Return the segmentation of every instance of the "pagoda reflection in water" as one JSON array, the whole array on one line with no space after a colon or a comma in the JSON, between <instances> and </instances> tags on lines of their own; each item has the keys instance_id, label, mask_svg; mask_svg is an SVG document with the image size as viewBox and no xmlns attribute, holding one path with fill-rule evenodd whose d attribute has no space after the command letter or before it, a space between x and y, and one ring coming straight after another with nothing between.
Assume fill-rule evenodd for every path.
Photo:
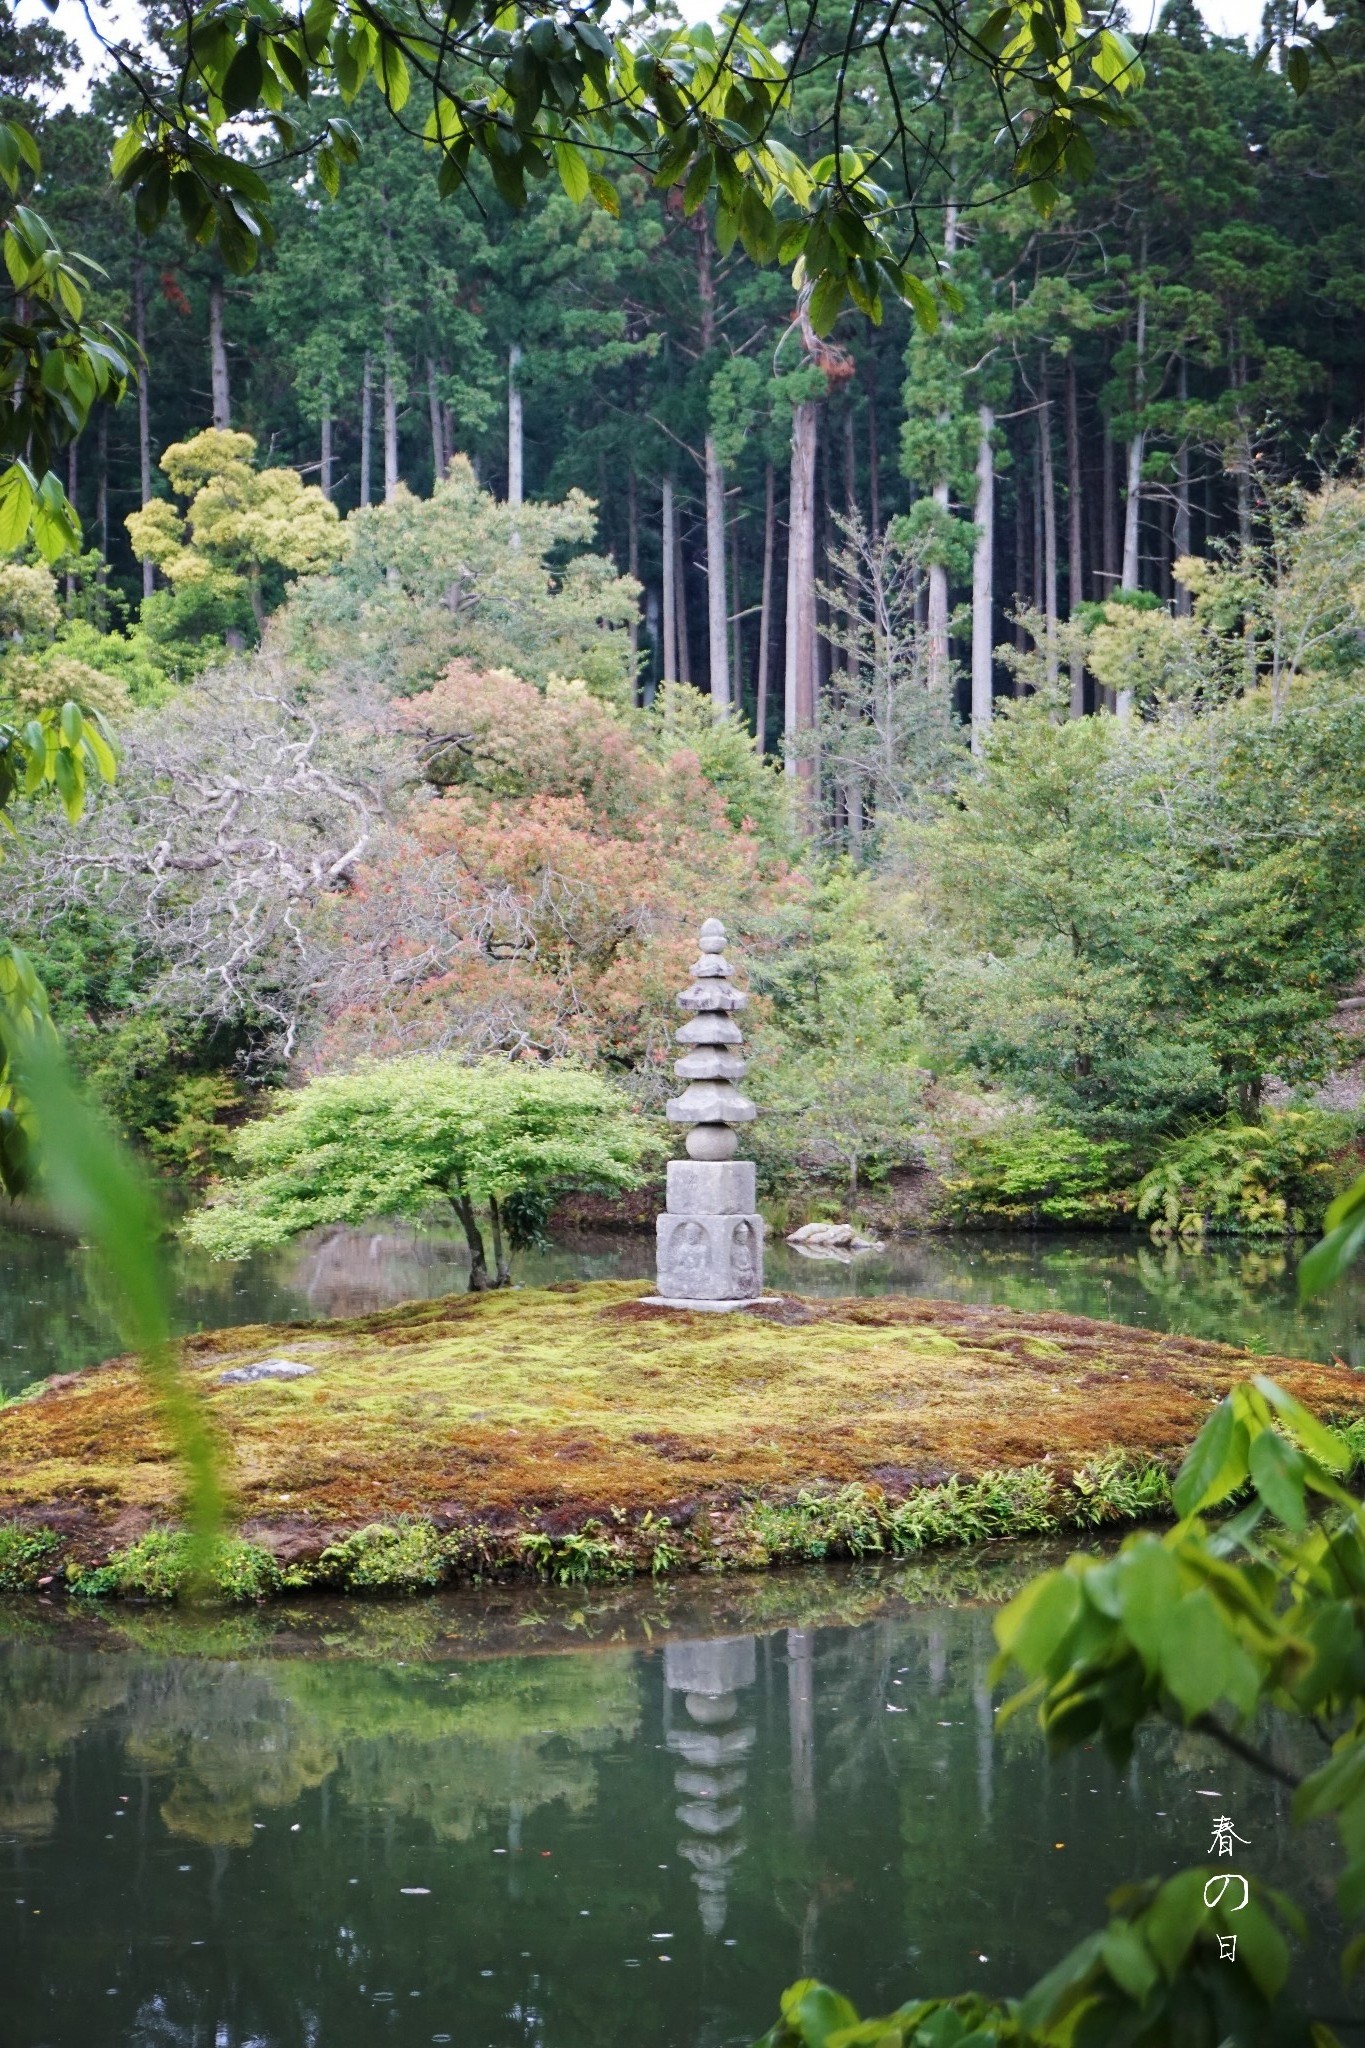
<instances>
[{"instance_id":1,"label":"pagoda reflection in water","mask_svg":"<svg viewBox=\"0 0 1365 2048\"><path fill-rule=\"evenodd\" d=\"M693 1868L703 1928L714 1938L724 1929L730 1872L744 1852L745 1843L739 1831L745 1810L738 1797L747 1779L745 1764L757 1735L752 1721L740 1722L740 1692L756 1683L756 1639L740 1636L703 1642L668 1643L663 1652L665 1685L671 1693L682 1693L687 1722L669 1729L666 1746L681 1760L673 1781L683 1801L674 1811L686 1831L677 1851Z\"/></svg>"}]
</instances>

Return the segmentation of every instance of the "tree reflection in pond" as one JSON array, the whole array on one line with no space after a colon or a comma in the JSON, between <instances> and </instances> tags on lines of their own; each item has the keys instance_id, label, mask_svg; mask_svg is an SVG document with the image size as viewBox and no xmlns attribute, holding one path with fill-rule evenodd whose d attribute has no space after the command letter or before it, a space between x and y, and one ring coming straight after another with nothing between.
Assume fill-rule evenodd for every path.
<instances>
[{"instance_id":1,"label":"tree reflection in pond","mask_svg":"<svg viewBox=\"0 0 1365 2048\"><path fill-rule=\"evenodd\" d=\"M915 1992L972 1985L1019 1990L1092 1925L1111 1884L1202 1855L1212 1787L1237 1820L1255 1876L1298 1893L1331 1944L1330 1843L1292 1832L1275 1792L1190 1737L1148 1730L1132 1771L1118 1777L1095 1752L1049 1764L1023 1718L991 1737L989 1606L915 1604L991 1578L963 1559L955 1569L812 1575L636 1592L439 1599L351 1615L334 1606L183 1623L166 1614L0 1629L0 1921L6 1960L0 2039L16 2048L172 2043L188 2048L372 2048L450 2038L480 2048L722 2048L760 2033L781 1985L811 1970L878 2011ZM482 1656L459 1646L483 1631L517 1651ZM180 1655L196 1640L231 1654Z\"/></svg>"}]
</instances>

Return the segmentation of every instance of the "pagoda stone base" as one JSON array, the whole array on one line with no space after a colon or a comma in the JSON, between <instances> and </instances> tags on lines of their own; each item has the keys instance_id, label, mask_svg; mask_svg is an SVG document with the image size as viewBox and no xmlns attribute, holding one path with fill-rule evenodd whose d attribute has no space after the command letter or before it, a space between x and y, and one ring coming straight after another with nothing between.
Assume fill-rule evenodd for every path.
<instances>
[{"instance_id":1,"label":"pagoda stone base","mask_svg":"<svg viewBox=\"0 0 1365 2048\"><path fill-rule=\"evenodd\" d=\"M667 1211L657 1219L658 1300L670 1306L737 1307L762 1297L764 1220L756 1211L755 1166L747 1161L708 1162L687 1160L671 1162L667 1171Z\"/></svg>"}]
</instances>

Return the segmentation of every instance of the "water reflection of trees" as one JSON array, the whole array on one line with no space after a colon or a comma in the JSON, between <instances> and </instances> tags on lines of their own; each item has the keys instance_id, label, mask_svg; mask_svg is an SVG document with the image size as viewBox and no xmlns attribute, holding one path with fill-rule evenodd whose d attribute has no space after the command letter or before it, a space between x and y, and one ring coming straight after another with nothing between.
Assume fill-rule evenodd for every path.
<instances>
[{"instance_id":1,"label":"water reflection of trees","mask_svg":"<svg viewBox=\"0 0 1365 2048\"><path fill-rule=\"evenodd\" d=\"M84 1733L123 1704L127 1696L127 1672L118 1661L103 1657L75 1657L63 1650L40 1644L29 1644L0 1657L0 1834L31 1841L43 1838L55 1828L62 1753Z\"/></svg>"},{"instance_id":2,"label":"water reflection of trees","mask_svg":"<svg viewBox=\"0 0 1365 2048\"><path fill-rule=\"evenodd\" d=\"M1050 1764L1026 1717L993 1732L991 1608L966 1604L878 1616L855 1628L818 1624L703 1637L668 1631L662 1656L622 1650L403 1663L414 1607L387 1609L394 1642L385 1658L101 1656L18 1639L0 1648L0 1833L21 1838L27 1859L52 1834L51 1870L99 1885L105 1819L92 1817L84 1788L109 1785L119 1756L140 1775L148 1803L130 1808L140 1876L99 1919L137 2003L138 2041L309 2039L310 2015L392 1981L398 1956L413 1986L448 1968L477 1996L486 1963L498 1968L468 2039L590 2041L640 2020L638 2039L682 2044L746 2039L720 1946L733 1935L773 1982L808 1973L854 1981L877 2006L970 1981L979 1947L1004 1990L1030 1980L1094 1921L1097 1898L1120 1877L1200 1856L1208 1809L1197 1788L1221 1787L1252 1844L1257 1877L1329 1898L1332 1847L1292 1830L1282 1796L1225 1766L1204 1738L1154 1728L1126 1776L1084 1751ZM165 1903L155 1889L188 1842L211 1847L212 1895L231 1917L221 1978L169 1957L145 1927ZM79 1912L67 1928L44 1916L29 1931L44 1985L74 1971L73 2013L87 1987ZM615 1984L620 1955L639 1952L641 1928L673 1927L698 1968ZM590 1824L567 1830L573 1849L529 1823L549 1809ZM368 1877L364 1920L349 1917L351 1872ZM441 1903L413 1905L399 1887L432 1884ZM153 1850L164 1825L175 1845L160 1865ZM1265 1734L1271 1744L1306 1740L1299 1728ZM271 1824L275 1812L304 1823L300 1836ZM642 1899L668 1919L636 1919Z\"/></svg>"},{"instance_id":3,"label":"water reflection of trees","mask_svg":"<svg viewBox=\"0 0 1365 2048\"><path fill-rule=\"evenodd\" d=\"M292 1807L305 1792L329 1782L349 1805L422 1819L437 1838L463 1840L514 1806L525 1815L555 1800L583 1813L597 1797L597 1754L636 1733L640 1710L638 1681L628 1652L408 1671L382 1666L324 1664L82 1658L54 1649L12 1646L0 1660L0 1827L38 1839L54 1828L61 1755L102 1718L111 1723L129 1763L169 1781L159 1812L172 1835L211 1846L246 1847L260 1814Z\"/></svg>"}]
</instances>

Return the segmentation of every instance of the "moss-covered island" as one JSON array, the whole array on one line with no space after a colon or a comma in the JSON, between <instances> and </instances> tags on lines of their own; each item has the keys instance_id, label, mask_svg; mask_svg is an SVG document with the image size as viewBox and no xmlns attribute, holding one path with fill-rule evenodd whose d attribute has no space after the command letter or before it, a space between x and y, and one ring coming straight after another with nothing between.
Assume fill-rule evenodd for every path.
<instances>
[{"instance_id":1,"label":"moss-covered island","mask_svg":"<svg viewBox=\"0 0 1365 2048\"><path fill-rule=\"evenodd\" d=\"M1365 1437L1365 1381L1343 1368L1259 1357L1229 1347L1072 1317L917 1299L785 1300L724 1317L651 1308L636 1281L444 1298L345 1322L229 1329L186 1339L184 1357L214 1416L237 1524L217 1571L224 1590L246 1597L307 1587L414 1589L459 1576L527 1569L563 1579L877 1552L910 1554L932 1544L1097 1525L1165 1511L1171 1470L1218 1398L1253 1371L1265 1371L1335 1424ZM166 1595L183 1579L178 1470L136 1364L119 1361L51 1382L0 1412L0 1586ZM291 1379L223 1379L270 1358L309 1368Z\"/></svg>"}]
</instances>

